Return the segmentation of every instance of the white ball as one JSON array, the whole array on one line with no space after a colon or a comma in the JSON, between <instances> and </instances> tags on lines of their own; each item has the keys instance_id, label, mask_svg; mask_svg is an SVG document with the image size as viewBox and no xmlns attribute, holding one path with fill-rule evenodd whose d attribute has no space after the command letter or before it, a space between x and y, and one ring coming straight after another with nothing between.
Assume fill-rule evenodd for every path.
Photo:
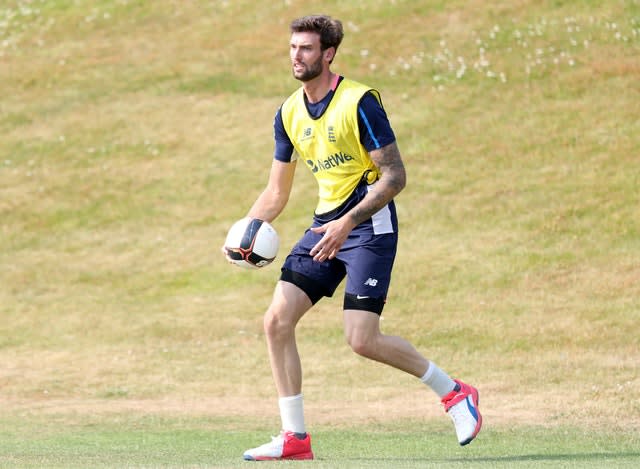
<instances>
[{"instance_id":1,"label":"white ball","mask_svg":"<svg viewBox=\"0 0 640 469\"><path fill-rule=\"evenodd\" d=\"M270 264L276 257L279 247L279 238L275 229L268 222L254 218L246 217L233 224L227 235L224 247L227 257L236 265L246 268L260 268Z\"/></svg>"}]
</instances>

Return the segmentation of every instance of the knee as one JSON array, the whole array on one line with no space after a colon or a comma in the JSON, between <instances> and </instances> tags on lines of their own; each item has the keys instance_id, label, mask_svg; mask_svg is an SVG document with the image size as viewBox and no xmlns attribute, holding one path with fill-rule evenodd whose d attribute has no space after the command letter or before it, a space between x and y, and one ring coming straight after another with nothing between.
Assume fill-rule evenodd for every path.
<instances>
[{"instance_id":1,"label":"knee","mask_svg":"<svg viewBox=\"0 0 640 469\"><path fill-rule=\"evenodd\" d=\"M375 358L375 341L370 338L361 335L354 334L347 336L347 341L352 350L357 354L366 358Z\"/></svg>"},{"instance_id":2,"label":"knee","mask_svg":"<svg viewBox=\"0 0 640 469\"><path fill-rule=\"evenodd\" d=\"M263 320L263 329L268 338L275 338L290 334L295 329L295 325L292 321L288 321L281 311L270 307L265 314Z\"/></svg>"}]
</instances>

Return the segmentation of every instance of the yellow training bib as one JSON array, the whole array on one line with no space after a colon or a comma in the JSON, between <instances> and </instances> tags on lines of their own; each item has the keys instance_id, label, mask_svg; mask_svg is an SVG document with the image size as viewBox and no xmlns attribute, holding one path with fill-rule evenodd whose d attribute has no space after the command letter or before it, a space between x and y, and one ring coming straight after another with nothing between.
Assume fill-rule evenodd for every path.
<instances>
[{"instance_id":1,"label":"yellow training bib","mask_svg":"<svg viewBox=\"0 0 640 469\"><path fill-rule=\"evenodd\" d=\"M379 171L360 142L360 134L358 124L358 103L366 92L371 91L380 103L379 93L364 85L345 78L339 84L327 108L319 118L313 119L308 113L304 99L304 92L301 87L287 99L282 106L283 125L299 157L313 173L319 185L319 198L316 210L316 214L324 214L338 207L348 198L366 173L369 184L379 178Z\"/></svg>"}]
</instances>

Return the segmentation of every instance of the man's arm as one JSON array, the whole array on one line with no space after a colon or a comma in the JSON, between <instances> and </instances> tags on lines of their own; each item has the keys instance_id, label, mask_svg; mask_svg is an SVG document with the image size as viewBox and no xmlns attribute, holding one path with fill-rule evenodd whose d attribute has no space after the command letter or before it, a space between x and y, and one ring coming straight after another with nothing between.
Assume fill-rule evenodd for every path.
<instances>
[{"instance_id":1,"label":"man's arm","mask_svg":"<svg viewBox=\"0 0 640 469\"><path fill-rule=\"evenodd\" d=\"M266 221L270 223L282 212L288 201L293 183L296 165L296 161L290 162L283 162L273 159L268 182L266 187L256 200L246 216L248 216Z\"/></svg>"},{"instance_id":2,"label":"man's arm","mask_svg":"<svg viewBox=\"0 0 640 469\"><path fill-rule=\"evenodd\" d=\"M379 169L381 173L381 177L373 188L368 193L363 200L347 213L353 224L352 229L359 224L368 219L390 202L394 197L402 191L406 184L406 172L396 143L394 142L384 147L371 151L370 155L373 161Z\"/></svg>"},{"instance_id":3,"label":"man's arm","mask_svg":"<svg viewBox=\"0 0 640 469\"><path fill-rule=\"evenodd\" d=\"M381 172L380 178L375 185L360 202L341 218L332 221L320 227L312 229L318 233L324 233L323 237L309 253L318 261L334 258L352 230L359 224L368 219L390 202L406 185L406 173L397 144L394 142L383 147L370 152L370 156Z\"/></svg>"}]
</instances>

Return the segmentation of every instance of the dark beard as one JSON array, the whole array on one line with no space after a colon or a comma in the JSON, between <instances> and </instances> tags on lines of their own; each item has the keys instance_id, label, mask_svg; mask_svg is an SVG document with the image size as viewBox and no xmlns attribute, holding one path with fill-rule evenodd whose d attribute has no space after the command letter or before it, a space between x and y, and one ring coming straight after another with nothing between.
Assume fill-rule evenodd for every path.
<instances>
[{"instance_id":1,"label":"dark beard","mask_svg":"<svg viewBox=\"0 0 640 469\"><path fill-rule=\"evenodd\" d=\"M300 76L296 76L294 71L294 77L300 81L305 82L309 81L317 77L321 74L322 70L322 58L319 58L317 61L310 65L310 67L305 68L304 72Z\"/></svg>"}]
</instances>

